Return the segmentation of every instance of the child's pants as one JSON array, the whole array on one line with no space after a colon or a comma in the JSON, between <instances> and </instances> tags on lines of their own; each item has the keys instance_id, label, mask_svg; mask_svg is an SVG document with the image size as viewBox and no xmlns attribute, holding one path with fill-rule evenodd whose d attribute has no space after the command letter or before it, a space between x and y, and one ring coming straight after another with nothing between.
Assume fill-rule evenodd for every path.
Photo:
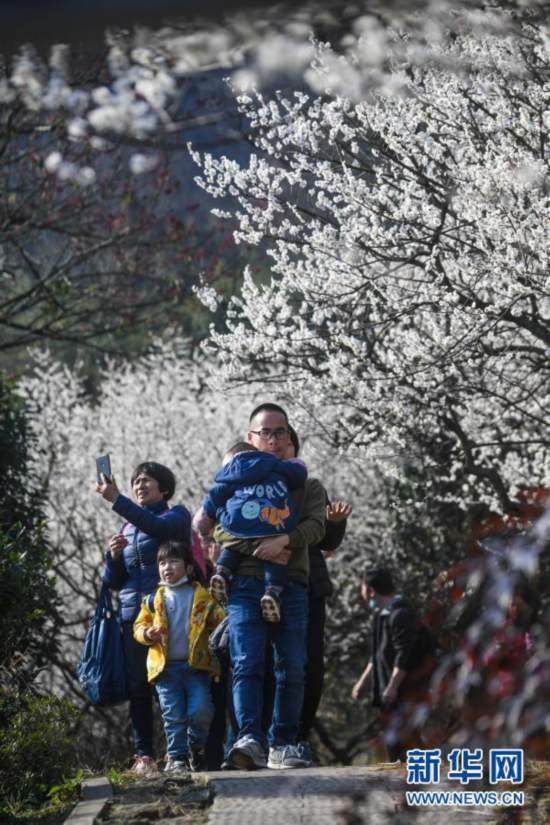
<instances>
[{"instance_id":1,"label":"child's pants","mask_svg":"<svg viewBox=\"0 0 550 825\"><path fill-rule=\"evenodd\" d=\"M266 589L273 587L282 590L286 586L288 579L288 569L286 565L268 562L264 562L264 582ZM237 551L230 548L224 547L216 563L216 570L220 567L224 568L230 572L232 576L236 575L244 556Z\"/></svg>"},{"instance_id":2,"label":"child's pants","mask_svg":"<svg viewBox=\"0 0 550 825\"><path fill-rule=\"evenodd\" d=\"M209 728L213 715L213 707L210 689L210 674L190 667L186 661L169 661L155 683L163 718L164 727L167 743L167 754L173 760L186 760L189 751L203 750L208 736Z\"/></svg>"}]
</instances>

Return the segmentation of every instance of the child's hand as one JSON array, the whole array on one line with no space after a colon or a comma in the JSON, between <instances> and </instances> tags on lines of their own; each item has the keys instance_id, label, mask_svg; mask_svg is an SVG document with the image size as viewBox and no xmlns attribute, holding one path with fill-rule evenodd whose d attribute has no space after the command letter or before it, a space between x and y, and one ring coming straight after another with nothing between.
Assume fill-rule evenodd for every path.
<instances>
[{"instance_id":1,"label":"child's hand","mask_svg":"<svg viewBox=\"0 0 550 825\"><path fill-rule=\"evenodd\" d=\"M157 643L162 641L163 632L161 628L156 626L152 626L147 629L144 634L146 640L153 643Z\"/></svg>"},{"instance_id":2,"label":"child's hand","mask_svg":"<svg viewBox=\"0 0 550 825\"><path fill-rule=\"evenodd\" d=\"M201 538L201 544L205 557L214 565L216 564L221 553L221 549L220 545L216 543L212 537L204 537L204 544Z\"/></svg>"},{"instance_id":3,"label":"child's hand","mask_svg":"<svg viewBox=\"0 0 550 825\"><path fill-rule=\"evenodd\" d=\"M337 501L326 506L326 520L334 523L338 523L350 517L352 513L352 505L344 502Z\"/></svg>"}]
</instances>

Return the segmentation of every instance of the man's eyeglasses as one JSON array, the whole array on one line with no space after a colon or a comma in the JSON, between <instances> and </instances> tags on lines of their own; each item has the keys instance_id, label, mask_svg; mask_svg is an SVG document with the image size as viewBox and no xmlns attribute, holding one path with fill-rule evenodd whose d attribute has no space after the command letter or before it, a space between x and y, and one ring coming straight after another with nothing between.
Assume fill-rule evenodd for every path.
<instances>
[{"instance_id":1,"label":"man's eyeglasses","mask_svg":"<svg viewBox=\"0 0 550 825\"><path fill-rule=\"evenodd\" d=\"M289 430L285 428L270 429L266 428L263 428L257 431L249 431L253 434L256 435L263 441L269 441L273 436L276 440L280 440L289 434Z\"/></svg>"}]
</instances>

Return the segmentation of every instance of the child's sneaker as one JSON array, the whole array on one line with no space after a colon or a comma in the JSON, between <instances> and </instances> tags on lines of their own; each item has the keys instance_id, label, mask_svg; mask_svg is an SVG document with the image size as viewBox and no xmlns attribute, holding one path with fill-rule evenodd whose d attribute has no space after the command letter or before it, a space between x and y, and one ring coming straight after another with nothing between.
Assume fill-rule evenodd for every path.
<instances>
[{"instance_id":1,"label":"child's sneaker","mask_svg":"<svg viewBox=\"0 0 550 825\"><path fill-rule=\"evenodd\" d=\"M228 602L228 584L224 576L220 573L216 572L211 577L209 585L209 591L212 597L221 604L224 605Z\"/></svg>"},{"instance_id":2,"label":"child's sneaker","mask_svg":"<svg viewBox=\"0 0 550 825\"><path fill-rule=\"evenodd\" d=\"M281 613L280 600L278 594L272 589L268 589L262 597L260 601L262 616L265 621L271 623L279 623L281 619Z\"/></svg>"}]
</instances>

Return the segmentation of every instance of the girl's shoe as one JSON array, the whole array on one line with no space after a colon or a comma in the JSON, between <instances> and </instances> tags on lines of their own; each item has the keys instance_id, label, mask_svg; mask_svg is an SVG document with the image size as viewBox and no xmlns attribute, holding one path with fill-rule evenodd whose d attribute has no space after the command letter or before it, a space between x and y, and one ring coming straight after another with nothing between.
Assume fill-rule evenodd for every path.
<instances>
[{"instance_id":1,"label":"girl's shoe","mask_svg":"<svg viewBox=\"0 0 550 825\"><path fill-rule=\"evenodd\" d=\"M129 772L135 776L144 777L150 777L158 775L158 769L154 759L152 757L143 755L137 755L133 764Z\"/></svg>"}]
</instances>

